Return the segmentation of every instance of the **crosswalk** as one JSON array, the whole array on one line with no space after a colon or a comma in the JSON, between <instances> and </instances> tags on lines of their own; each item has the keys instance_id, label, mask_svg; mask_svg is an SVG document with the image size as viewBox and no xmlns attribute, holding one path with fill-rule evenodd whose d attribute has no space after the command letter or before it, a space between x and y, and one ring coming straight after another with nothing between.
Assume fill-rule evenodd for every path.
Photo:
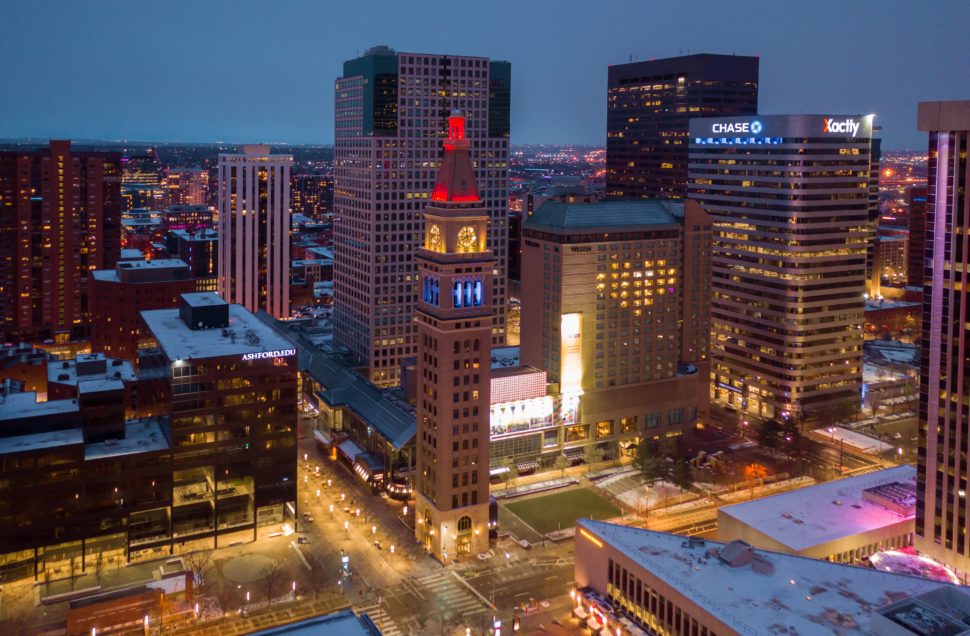
<instances>
[{"instance_id":1,"label":"crosswalk","mask_svg":"<svg viewBox=\"0 0 970 636\"><path fill-rule=\"evenodd\" d=\"M443 571L420 577L415 580L416 586L426 598L433 599L451 611L459 615L468 615L486 611L486 607L483 601L470 592L466 586L455 578L450 572Z\"/></svg>"},{"instance_id":2,"label":"crosswalk","mask_svg":"<svg viewBox=\"0 0 970 636\"><path fill-rule=\"evenodd\" d=\"M405 636L405 632L400 629L390 617L384 607L383 607L375 600L366 605L354 608L358 615L368 614L371 619L378 627L384 636Z\"/></svg>"}]
</instances>

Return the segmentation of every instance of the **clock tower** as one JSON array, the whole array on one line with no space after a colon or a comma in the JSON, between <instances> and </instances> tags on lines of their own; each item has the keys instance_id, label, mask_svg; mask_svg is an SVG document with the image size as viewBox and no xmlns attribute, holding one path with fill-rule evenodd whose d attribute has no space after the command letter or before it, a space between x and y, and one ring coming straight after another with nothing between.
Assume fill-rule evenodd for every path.
<instances>
[{"instance_id":1,"label":"clock tower","mask_svg":"<svg viewBox=\"0 0 970 636\"><path fill-rule=\"evenodd\" d=\"M416 254L421 290L415 318L418 324L417 451L415 536L433 556L442 562L488 550L489 478L490 353L492 302L492 278L497 262L486 246L488 214L478 193L465 132L465 117L456 110L449 119L449 135L444 144L444 155L424 218L424 242Z\"/></svg>"}]
</instances>

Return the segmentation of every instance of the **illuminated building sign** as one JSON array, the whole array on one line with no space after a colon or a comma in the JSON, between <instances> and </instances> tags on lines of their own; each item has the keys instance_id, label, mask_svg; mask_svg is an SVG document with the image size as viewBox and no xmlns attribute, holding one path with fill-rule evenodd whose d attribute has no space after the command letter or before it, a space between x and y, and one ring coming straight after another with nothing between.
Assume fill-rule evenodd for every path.
<instances>
[{"instance_id":1,"label":"illuminated building sign","mask_svg":"<svg viewBox=\"0 0 970 636\"><path fill-rule=\"evenodd\" d=\"M752 121L736 122L717 122L712 124L712 134L758 134L762 132L763 126L761 122L757 120Z\"/></svg>"},{"instance_id":2,"label":"illuminated building sign","mask_svg":"<svg viewBox=\"0 0 970 636\"><path fill-rule=\"evenodd\" d=\"M579 405L579 398L583 393L582 385L583 369L582 346L582 313L572 313L561 315L561 358L560 380L562 399L560 409L560 418L565 426L575 422Z\"/></svg>"},{"instance_id":3,"label":"illuminated building sign","mask_svg":"<svg viewBox=\"0 0 970 636\"><path fill-rule=\"evenodd\" d=\"M823 118L823 133L851 134L852 137L856 136L860 126L860 122L850 118L840 120L836 120L829 118Z\"/></svg>"},{"instance_id":4,"label":"illuminated building sign","mask_svg":"<svg viewBox=\"0 0 970 636\"><path fill-rule=\"evenodd\" d=\"M249 361L261 359L265 359L285 357L296 355L297 351L294 347L291 349L285 349L269 351L255 352L243 354L242 359L244 361Z\"/></svg>"}]
</instances>

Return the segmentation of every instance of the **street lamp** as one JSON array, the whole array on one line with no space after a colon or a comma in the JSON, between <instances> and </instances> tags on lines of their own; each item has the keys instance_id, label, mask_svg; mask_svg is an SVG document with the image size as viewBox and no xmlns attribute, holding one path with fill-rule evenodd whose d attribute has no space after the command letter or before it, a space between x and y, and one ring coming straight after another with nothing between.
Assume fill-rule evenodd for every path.
<instances>
[{"instance_id":1,"label":"street lamp","mask_svg":"<svg viewBox=\"0 0 970 636\"><path fill-rule=\"evenodd\" d=\"M395 548L394 544L391 544L389 549L391 554L394 554L395 550Z\"/></svg>"},{"instance_id":2,"label":"street lamp","mask_svg":"<svg viewBox=\"0 0 970 636\"><path fill-rule=\"evenodd\" d=\"M293 598L293 600L296 600L296 584L295 580L291 582L291 587Z\"/></svg>"},{"instance_id":3,"label":"street lamp","mask_svg":"<svg viewBox=\"0 0 970 636\"><path fill-rule=\"evenodd\" d=\"M372 525L372 535L376 536L376 534L377 530L376 525Z\"/></svg>"}]
</instances>

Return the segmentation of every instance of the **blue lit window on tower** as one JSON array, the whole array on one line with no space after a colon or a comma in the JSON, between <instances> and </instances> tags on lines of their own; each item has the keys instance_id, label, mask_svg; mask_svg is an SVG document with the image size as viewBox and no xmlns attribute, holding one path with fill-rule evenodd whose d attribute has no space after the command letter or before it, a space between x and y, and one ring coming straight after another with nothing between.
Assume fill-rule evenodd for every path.
<instances>
[{"instance_id":1,"label":"blue lit window on tower","mask_svg":"<svg viewBox=\"0 0 970 636\"><path fill-rule=\"evenodd\" d=\"M422 297L425 302L432 305L437 305L439 300L439 282L437 276L426 275L423 280L423 290Z\"/></svg>"},{"instance_id":2,"label":"blue lit window on tower","mask_svg":"<svg viewBox=\"0 0 970 636\"><path fill-rule=\"evenodd\" d=\"M460 308L462 305L462 282L459 280L455 281L453 289L453 302L455 308Z\"/></svg>"},{"instance_id":3,"label":"blue lit window on tower","mask_svg":"<svg viewBox=\"0 0 970 636\"><path fill-rule=\"evenodd\" d=\"M483 303L483 284L480 279L476 279L474 285L474 293L473 291L474 298L473 298L475 306L481 306Z\"/></svg>"},{"instance_id":4,"label":"blue lit window on tower","mask_svg":"<svg viewBox=\"0 0 970 636\"><path fill-rule=\"evenodd\" d=\"M464 286L464 306L469 307L473 306L473 302L472 283L470 280L465 280L463 284Z\"/></svg>"}]
</instances>

